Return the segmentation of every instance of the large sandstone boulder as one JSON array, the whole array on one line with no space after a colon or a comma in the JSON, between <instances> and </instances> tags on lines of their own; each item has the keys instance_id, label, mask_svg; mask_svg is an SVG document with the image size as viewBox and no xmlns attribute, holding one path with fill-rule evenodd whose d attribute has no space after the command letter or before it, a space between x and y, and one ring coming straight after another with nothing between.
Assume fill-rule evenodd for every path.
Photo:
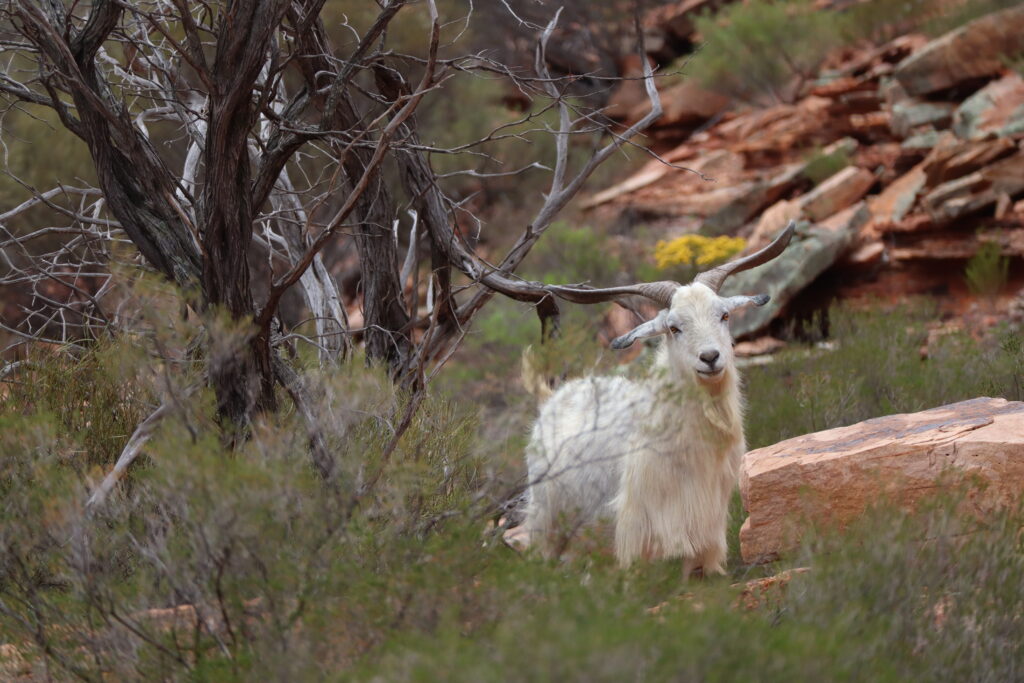
<instances>
[{"instance_id":1,"label":"large sandstone boulder","mask_svg":"<svg viewBox=\"0 0 1024 683\"><path fill-rule=\"evenodd\" d=\"M996 75L1004 69L1006 56L1024 52L1024 4L984 16L931 42L902 61L893 74L909 95L921 95L946 89L971 79Z\"/></svg>"},{"instance_id":2,"label":"large sandstone boulder","mask_svg":"<svg viewBox=\"0 0 1024 683\"><path fill-rule=\"evenodd\" d=\"M927 495L966 482L975 482L964 501L965 508L982 515L1018 502L1024 492L1024 403L990 398L978 398L917 413L886 416L841 428L805 435L745 454L741 468L740 489L749 516L740 530L741 554L747 563L769 559L797 544L802 519L842 526L860 515L871 504L885 499L910 508Z\"/></svg>"}]
</instances>

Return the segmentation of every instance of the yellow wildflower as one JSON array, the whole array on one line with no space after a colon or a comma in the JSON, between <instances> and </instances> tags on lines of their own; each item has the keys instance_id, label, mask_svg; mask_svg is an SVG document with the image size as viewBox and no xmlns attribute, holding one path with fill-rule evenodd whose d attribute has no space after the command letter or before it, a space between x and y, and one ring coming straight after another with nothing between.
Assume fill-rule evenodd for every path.
<instances>
[{"instance_id":1,"label":"yellow wildflower","mask_svg":"<svg viewBox=\"0 0 1024 683\"><path fill-rule=\"evenodd\" d=\"M686 265L709 266L724 261L741 251L745 246L745 240L740 237L721 236L712 238L694 234L690 234L668 241L659 241L655 248L655 258L658 269L663 269L678 265Z\"/></svg>"}]
</instances>

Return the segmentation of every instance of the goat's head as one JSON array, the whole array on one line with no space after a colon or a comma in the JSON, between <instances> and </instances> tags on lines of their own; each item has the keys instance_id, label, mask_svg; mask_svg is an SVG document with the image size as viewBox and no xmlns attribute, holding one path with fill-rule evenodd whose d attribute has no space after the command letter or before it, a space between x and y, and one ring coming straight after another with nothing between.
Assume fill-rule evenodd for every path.
<instances>
[{"instance_id":1,"label":"goat's head","mask_svg":"<svg viewBox=\"0 0 1024 683\"><path fill-rule=\"evenodd\" d=\"M721 381L727 368L732 366L733 345L729 327L729 318L732 311L747 305L764 305L770 298L766 295L721 297L707 284L696 281L688 285L679 286L673 294L668 308L664 309L653 319L640 325L612 342L612 348L619 349L628 348L635 340L660 335L667 335L666 347L673 366L680 370L691 368L700 382L711 384Z\"/></svg>"},{"instance_id":2,"label":"goat's head","mask_svg":"<svg viewBox=\"0 0 1024 683\"><path fill-rule=\"evenodd\" d=\"M668 335L667 345L670 361L677 370L684 371L690 367L700 382L712 385L722 380L726 369L732 365L733 347L729 326L731 312L748 305L765 305L770 299L765 294L724 297L718 293L725 280L732 274L758 266L775 258L787 247L796 227L792 221L772 243L757 252L722 265L700 274L688 285L665 281L606 289L554 288L554 293L564 298L585 303L617 299L630 295L643 295L664 307L655 317L614 340L611 345L613 349L623 349L632 345L636 340L661 335Z\"/></svg>"}]
</instances>

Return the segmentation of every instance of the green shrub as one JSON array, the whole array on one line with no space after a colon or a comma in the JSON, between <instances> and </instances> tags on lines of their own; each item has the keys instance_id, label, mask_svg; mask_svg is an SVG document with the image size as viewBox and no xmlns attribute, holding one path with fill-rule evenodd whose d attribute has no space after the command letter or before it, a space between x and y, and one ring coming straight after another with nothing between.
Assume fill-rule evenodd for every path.
<instances>
[{"instance_id":1,"label":"green shrub","mask_svg":"<svg viewBox=\"0 0 1024 683\"><path fill-rule=\"evenodd\" d=\"M1019 0L961 0L953 2L941 2L937 0L933 0L933 4L939 6L923 16L924 20L918 23L922 30L934 37L945 33L987 14L1009 8L1019 4Z\"/></svg>"},{"instance_id":2,"label":"green shrub","mask_svg":"<svg viewBox=\"0 0 1024 683\"><path fill-rule=\"evenodd\" d=\"M703 13L697 20L697 30L704 40L704 46L693 62L694 73L708 88L748 101L792 101L798 93L800 84L814 74L829 50L839 44L834 13L817 11L809 0L795 0L774 2L760 1L730 4L715 14Z\"/></svg>"},{"instance_id":3,"label":"green shrub","mask_svg":"<svg viewBox=\"0 0 1024 683\"><path fill-rule=\"evenodd\" d=\"M588 284L592 286L610 286L621 273L622 264L610 239L599 230L587 225L573 225L565 221L556 221L551 225L532 251L524 269L525 276L551 284Z\"/></svg>"},{"instance_id":4,"label":"green shrub","mask_svg":"<svg viewBox=\"0 0 1024 683\"><path fill-rule=\"evenodd\" d=\"M827 154L823 149L817 148L806 157L803 175L816 185L831 177L848 166L853 162L850 157L842 148Z\"/></svg>"},{"instance_id":5,"label":"green shrub","mask_svg":"<svg viewBox=\"0 0 1024 683\"><path fill-rule=\"evenodd\" d=\"M1009 258L1002 254L1002 247L998 242L987 240L981 242L976 252L968 261L965 271L965 277L969 290L977 296L994 297L1002 290L1008 280Z\"/></svg>"},{"instance_id":6,"label":"green shrub","mask_svg":"<svg viewBox=\"0 0 1024 683\"><path fill-rule=\"evenodd\" d=\"M25 414L52 415L60 425L60 433L67 436L75 445L76 455L84 465L112 465L137 425L145 417L144 410L152 395L135 373L136 365L130 360L137 356L133 349L121 347L116 351L102 344L87 349L84 353L42 350L34 352L8 383L7 405L19 406Z\"/></svg>"}]
</instances>

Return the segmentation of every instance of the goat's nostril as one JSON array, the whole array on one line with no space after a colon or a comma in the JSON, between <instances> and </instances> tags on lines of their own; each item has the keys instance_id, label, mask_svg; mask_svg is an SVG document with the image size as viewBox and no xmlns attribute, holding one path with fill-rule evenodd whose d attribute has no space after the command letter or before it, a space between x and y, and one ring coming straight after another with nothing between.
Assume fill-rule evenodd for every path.
<instances>
[{"instance_id":1,"label":"goat's nostril","mask_svg":"<svg viewBox=\"0 0 1024 683\"><path fill-rule=\"evenodd\" d=\"M715 350L708 350L700 353L699 357L701 361L708 365L712 365L716 362L720 355L719 351Z\"/></svg>"}]
</instances>

